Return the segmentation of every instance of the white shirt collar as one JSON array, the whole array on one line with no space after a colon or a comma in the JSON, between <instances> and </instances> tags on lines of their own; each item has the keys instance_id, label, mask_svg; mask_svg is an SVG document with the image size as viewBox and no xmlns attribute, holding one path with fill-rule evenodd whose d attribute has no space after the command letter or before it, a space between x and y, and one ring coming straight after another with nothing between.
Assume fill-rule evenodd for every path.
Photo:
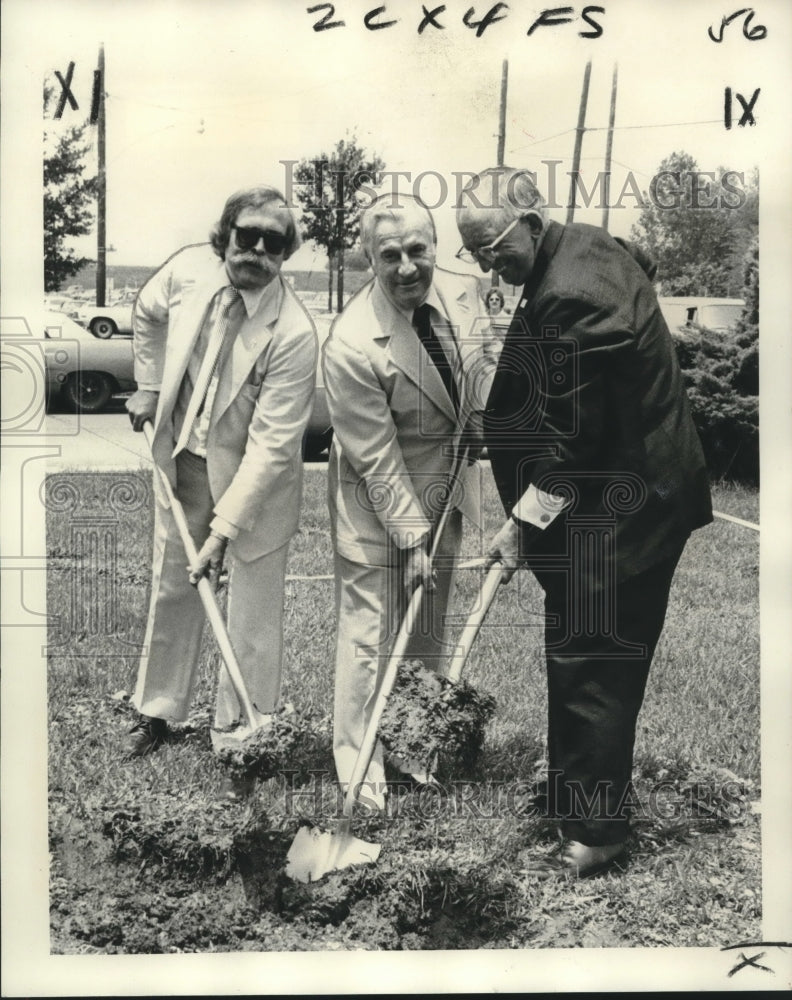
<instances>
[{"instance_id":1,"label":"white shirt collar","mask_svg":"<svg viewBox=\"0 0 792 1000\"><path fill-rule=\"evenodd\" d=\"M441 317L446 320L448 319L446 312L435 287L434 283L432 283L425 298L421 304L427 304L439 313ZM412 324L414 309L405 309L396 305L388 299L393 308L400 313Z\"/></svg>"},{"instance_id":2,"label":"white shirt collar","mask_svg":"<svg viewBox=\"0 0 792 1000\"><path fill-rule=\"evenodd\" d=\"M237 289L243 301L248 319L252 318L261 309L271 312L276 318L279 313L283 292L282 277L278 273L265 287L256 289ZM219 267L217 272L218 290L227 285L233 285L223 261L218 261Z\"/></svg>"},{"instance_id":3,"label":"white shirt collar","mask_svg":"<svg viewBox=\"0 0 792 1000\"><path fill-rule=\"evenodd\" d=\"M277 275L264 288L256 289L238 289L244 303L248 319L252 318L260 309L266 309L270 307L276 307L274 312L278 312L277 306L282 292L281 283Z\"/></svg>"}]
</instances>

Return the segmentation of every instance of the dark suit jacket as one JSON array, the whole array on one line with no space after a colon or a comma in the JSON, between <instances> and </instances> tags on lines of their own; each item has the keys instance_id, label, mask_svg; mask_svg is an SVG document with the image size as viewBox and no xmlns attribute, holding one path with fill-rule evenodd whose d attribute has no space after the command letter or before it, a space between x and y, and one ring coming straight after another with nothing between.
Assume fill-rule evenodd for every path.
<instances>
[{"instance_id":1,"label":"dark suit jacket","mask_svg":"<svg viewBox=\"0 0 792 1000\"><path fill-rule=\"evenodd\" d=\"M487 406L485 436L496 482L507 514L531 482L544 491L568 494L573 501L544 532L532 528L528 547L534 568L548 558L566 556L571 524L610 534L611 542L605 543L610 578L620 580L640 572L675 553L692 530L713 520L704 456L691 416L673 344L648 276L631 251L602 230L591 226L550 222L504 343Z\"/></svg>"}]
</instances>

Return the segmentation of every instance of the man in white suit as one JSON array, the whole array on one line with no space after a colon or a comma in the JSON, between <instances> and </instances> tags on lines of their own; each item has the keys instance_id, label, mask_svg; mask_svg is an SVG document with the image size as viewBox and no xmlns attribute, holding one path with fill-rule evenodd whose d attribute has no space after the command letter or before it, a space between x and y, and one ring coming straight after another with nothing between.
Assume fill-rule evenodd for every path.
<instances>
[{"instance_id":1,"label":"man in white suit","mask_svg":"<svg viewBox=\"0 0 792 1000\"><path fill-rule=\"evenodd\" d=\"M126 405L136 432L149 420L154 422L153 458L170 481L183 506L198 553L197 563L186 570L186 555L164 492L155 478L156 491L153 576L149 618L133 701L141 716L129 737L128 754L135 757L152 751L168 738L167 721L187 718L200 650L204 613L195 585L204 573L217 579L227 545L231 554L228 607L229 634L252 700L262 714L274 711L280 696L283 598L288 544L297 527L302 485L301 443L312 406L318 346L313 322L280 274L282 265L301 243L294 216L278 190L259 186L230 196L208 244L190 246L173 255L140 291L134 310L135 375L139 388ZM219 689L214 725L226 728L241 718L241 710L224 670Z\"/></svg>"},{"instance_id":2,"label":"man in white suit","mask_svg":"<svg viewBox=\"0 0 792 1000\"><path fill-rule=\"evenodd\" d=\"M375 691L410 595L419 583L425 587L423 626L411 640L406 653L437 669L444 653L444 619L453 578L453 560L460 546L463 513L478 521L478 466L465 466L438 550L436 574L432 573L429 557L430 534L438 516L438 498L448 479L472 411L482 411L495 361L484 351L491 348L476 279L435 268L436 233L430 212L413 198L386 196L373 201L361 218L361 241L375 278L360 290L334 324L323 352L324 376L335 434L329 461L328 486L334 547L337 618L334 754L339 781L348 785L372 708ZM378 745L360 797L382 809L386 787L382 749ZM409 769L408 762L393 761L398 768Z\"/></svg>"}]
</instances>

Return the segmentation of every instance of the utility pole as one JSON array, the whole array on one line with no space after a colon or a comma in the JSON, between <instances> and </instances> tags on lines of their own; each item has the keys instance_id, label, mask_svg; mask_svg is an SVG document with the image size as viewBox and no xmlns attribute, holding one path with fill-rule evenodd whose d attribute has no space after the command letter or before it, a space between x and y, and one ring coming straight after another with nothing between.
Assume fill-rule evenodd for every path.
<instances>
[{"instance_id":1,"label":"utility pole","mask_svg":"<svg viewBox=\"0 0 792 1000\"><path fill-rule=\"evenodd\" d=\"M97 200L97 260L96 283L96 306L105 306L106 288L106 180L105 111L104 77L105 71L104 47L100 44L97 72L94 85L98 90L97 147L98 151Z\"/></svg>"},{"instance_id":2,"label":"utility pole","mask_svg":"<svg viewBox=\"0 0 792 1000\"><path fill-rule=\"evenodd\" d=\"M507 89L508 83L508 60L503 60L502 67L499 122L498 144L497 151L497 165L502 167L504 164L505 142L506 118Z\"/></svg>"},{"instance_id":3,"label":"utility pole","mask_svg":"<svg viewBox=\"0 0 792 1000\"><path fill-rule=\"evenodd\" d=\"M608 231L612 151L617 91L618 65L615 63L613 73L611 99L606 147L603 191L604 195L603 218L602 227Z\"/></svg>"},{"instance_id":4,"label":"utility pole","mask_svg":"<svg viewBox=\"0 0 792 1000\"><path fill-rule=\"evenodd\" d=\"M502 65L501 90L500 97L499 122L497 153L497 166L504 167L505 146L506 114L508 79L508 60L503 60ZM499 284L499 274L493 269L491 279L491 286L496 288Z\"/></svg>"},{"instance_id":5,"label":"utility pole","mask_svg":"<svg viewBox=\"0 0 792 1000\"><path fill-rule=\"evenodd\" d=\"M577 183L579 172L583 134L585 130L585 121L591 70L591 60L586 64L580 102L577 128L574 148L570 190L566 220L567 225L573 221L575 207Z\"/></svg>"}]
</instances>

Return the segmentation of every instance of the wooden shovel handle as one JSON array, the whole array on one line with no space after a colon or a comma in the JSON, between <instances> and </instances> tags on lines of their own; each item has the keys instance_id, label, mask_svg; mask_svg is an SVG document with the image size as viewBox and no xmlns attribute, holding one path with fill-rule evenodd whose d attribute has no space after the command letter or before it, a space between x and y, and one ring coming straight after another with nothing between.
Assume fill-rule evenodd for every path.
<instances>
[{"instance_id":1,"label":"wooden shovel handle","mask_svg":"<svg viewBox=\"0 0 792 1000\"><path fill-rule=\"evenodd\" d=\"M244 712L250 729L256 728L258 713L250 698L220 610L210 581L204 576L198 582L197 589L213 632L217 640L221 655L236 695ZM182 506L176 497L170 482L165 474L154 461L154 466L167 497L189 562L192 566L196 562L198 553L190 532ZM143 432L153 456L153 443L154 435L151 423L147 420L143 426Z\"/></svg>"},{"instance_id":2,"label":"wooden shovel handle","mask_svg":"<svg viewBox=\"0 0 792 1000\"><path fill-rule=\"evenodd\" d=\"M491 567L486 577L479 595L479 599L476 606L466 622L459 636L456 649L450 661L446 674L447 679L453 683L457 683L470 652L474 641L494 599L501 582L503 569L502 563L496 562Z\"/></svg>"},{"instance_id":3,"label":"wooden shovel handle","mask_svg":"<svg viewBox=\"0 0 792 1000\"><path fill-rule=\"evenodd\" d=\"M407 644L414 631L422 603L424 588L419 584L411 597L389 657L362 742L344 800L343 815L350 819L359 791L359 787L367 772L374 752L380 720L396 680L399 663L403 659ZM435 530L430 549L430 560L434 559L451 510L451 501L457 477L465 462L469 450L467 445L457 456L448 480L448 493Z\"/></svg>"}]
</instances>

